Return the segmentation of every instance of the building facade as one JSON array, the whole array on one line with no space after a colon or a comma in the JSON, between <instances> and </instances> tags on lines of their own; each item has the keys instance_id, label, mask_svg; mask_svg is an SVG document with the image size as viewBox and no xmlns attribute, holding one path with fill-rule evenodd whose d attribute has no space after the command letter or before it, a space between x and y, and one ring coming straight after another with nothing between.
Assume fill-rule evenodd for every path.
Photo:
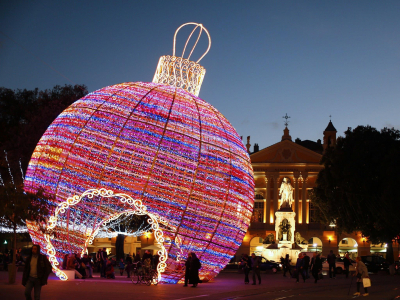
<instances>
[{"instance_id":1,"label":"building facade","mask_svg":"<svg viewBox=\"0 0 400 300\"><path fill-rule=\"evenodd\" d=\"M309 191L314 187L319 172L323 167L320 163L325 148L336 145L336 129L330 121L323 134L323 143L320 139L316 142L307 140L303 141L298 139L294 142L289 134L289 130L286 126L281 141L261 150L255 144L254 151L250 156L254 172L255 188L255 204L251 224L235 257L239 258L242 253L248 253L259 252L266 240L271 239L277 240L275 229L275 213L281 205L280 196L281 185L285 178L291 185L293 189L292 211L296 213L295 220L296 224L295 235L295 242L301 245L307 245L308 251L317 251L326 256L332 249L334 253L344 255L347 251L352 258L363 255L368 255L374 253L386 255L386 245L371 245L360 232L338 234L334 226L326 226L315 221L316 208L309 198ZM399 245L393 243L394 256L398 257ZM247 147L249 152L250 145L248 137Z\"/></svg>"}]
</instances>

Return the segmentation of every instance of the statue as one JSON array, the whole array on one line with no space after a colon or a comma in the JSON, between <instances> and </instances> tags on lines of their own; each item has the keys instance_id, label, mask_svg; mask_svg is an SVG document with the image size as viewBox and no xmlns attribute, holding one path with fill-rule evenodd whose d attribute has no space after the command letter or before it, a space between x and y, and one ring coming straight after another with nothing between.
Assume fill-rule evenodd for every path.
<instances>
[{"instance_id":1,"label":"statue","mask_svg":"<svg viewBox=\"0 0 400 300\"><path fill-rule=\"evenodd\" d=\"M282 182L280 189L279 196L281 196L281 199L282 203L280 208L291 208L293 200L293 188L288 180L289 179L285 177Z\"/></svg>"},{"instance_id":2,"label":"statue","mask_svg":"<svg viewBox=\"0 0 400 300\"><path fill-rule=\"evenodd\" d=\"M300 244L308 244L308 241L302 237L300 233L298 232L296 232L295 235L295 240L294 238L295 243Z\"/></svg>"},{"instance_id":3,"label":"statue","mask_svg":"<svg viewBox=\"0 0 400 300\"><path fill-rule=\"evenodd\" d=\"M280 225L279 226L278 239L279 241L283 241L283 235L286 234L286 241L291 241L291 238L292 236L290 228L292 227L288 221L287 219L283 219Z\"/></svg>"},{"instance_id":4,"label":"statue","mask_svg":"<svg viewBox=\"0 0 400 300\"><path fill-rule=\"evenodd\" d=\"M271 234L267 235L263 242L263 244L269 244L273 243L275 239L274 240L274 236L271 232Z\"/></svg>"}]
</instances>

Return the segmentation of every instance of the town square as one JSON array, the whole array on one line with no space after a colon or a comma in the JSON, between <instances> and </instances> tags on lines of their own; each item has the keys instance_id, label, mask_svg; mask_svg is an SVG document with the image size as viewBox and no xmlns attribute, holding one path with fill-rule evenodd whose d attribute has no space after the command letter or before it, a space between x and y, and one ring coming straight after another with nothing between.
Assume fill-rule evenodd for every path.
<instances>
[{"instance_id":1,"label":"town square","mask_svg":"<svg viewBox=\"0 0 400 300\"><path fill-rule=\"evenodd\" d=\"M395 299L400 297L399 284L400 202L398 186L400 162L399 85L398 53L400 20L395 13L400 7L399 2L299 1L207 1L203 3L170 1L56 2L43 0L36 3L2 3L0 26L0 128L0 291L6 299L49 299L135 297L162 299L345 299L363 296L375 299Z\"/></svg>"}]
</instances>

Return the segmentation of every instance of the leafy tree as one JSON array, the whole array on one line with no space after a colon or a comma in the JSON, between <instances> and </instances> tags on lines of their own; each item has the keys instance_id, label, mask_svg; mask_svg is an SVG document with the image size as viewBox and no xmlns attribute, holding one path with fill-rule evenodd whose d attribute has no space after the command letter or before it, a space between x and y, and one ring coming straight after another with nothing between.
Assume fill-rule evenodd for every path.
<instances>
[{"instance_id":1,"label":"leafy tree","mask_svg":"<svg viewBox=\"0 0 400 300\"><path fill-rule=\"evenodd\" d=\"M393 254L392 241L400 232L400 195L398 191L400 163L400 131L386 128L379 131L370 126L359 126L353 130L349 128L345 133L345 137L339 138L335 147L328 148L322 159L324 169L320 171L316 182L316 186L311 194L311 199L319 207L321 212L320 216L324 222L328 224L335 222L338 230L348 232L361 231L373 243L388 243L387 258L393 262Z\"/></svg>"},{"instance_id":2,"label":"leafy tree","mask_svg":"<svg viewBox=\"0 0 400 300\"><path fill-rule=\"evenodd\" d=\"M0 226L12 230L13 239L13 243L12 247L13 251L11 269L9 280L10 284L15 283L16 271L16 265L17 235L17 229L26 226L25 220L35 221L39 223L46 221L44 217L48 214L48 208L46 204L50 197L45 194L42 188L35 193L24 192L22 176L20 179L13 176L11 172L11 168L10 167L8 176L2 175L0 183L0 198L1 202L0 209ZM8 160L6 163L9 168Z\"/></svg>"},{"instance_id":3,"label":"leafy tree","mask_svg":"<svg viewBox=\"0 0 400 300\"><path fill-rule=\"evenodd\" d=\"M50 198L45 194L43 189L39 189L37 193L28 193L23 190L23 172L27 167L32 154L39 140L48 127L61 112L74 102L87 94L87 89L85 85L66 86L56 86L50 90L39 91L37 88L33 90L13 90L0 87L0 155L7 151L10 164L5 156L0 159L0 226L6 227L13 230L13 261L11 269L10 283L15 282L15 256L17 236L16 229L20 226L25 226L25 219L34 220L40 222L44 220L43 216L49 214L45 202ZM19 176L13 177L11 169L21 171Z\"/></svg>"},{"instance_id":4,"label":"leafy tree","mask_svg":"<svg viewBox=\"0 0 400 300\"><path fill-rule=\"evenodd\" d=\"M6 149L9 154L11 160L16 161L20 160L24 171L27 167L28 163L37 143L48 127L62 111L74 102L87 94L87 89L85 85L66 86L56 86L50 90L39 91L37 88L33 90L12 90L0 87L0 129L0 154Z\"/></svg>"}]
</instances>

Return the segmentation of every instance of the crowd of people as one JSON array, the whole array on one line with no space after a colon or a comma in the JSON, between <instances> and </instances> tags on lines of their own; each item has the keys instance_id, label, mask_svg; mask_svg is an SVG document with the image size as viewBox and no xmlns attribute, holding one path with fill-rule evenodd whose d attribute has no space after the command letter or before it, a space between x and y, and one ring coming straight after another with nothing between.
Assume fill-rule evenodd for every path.
<instances>
[{"instance_id":1,"label":"crowd of people","mask_svg":"<svg viewBox=\"0 0 400 300\"><path fill-rule=\"evenodd\" d=\"M281 257L281 263L283 270L283 277L287 277L286 274L289 273L291 277L295 278L298 284L301 275L303 282L310 278L310 272L314 279L314 283L323 278L322 269L322 260L319 253L314 252L312 259L305 253L299 253L295 264L293 267L288 253L285 258ZM259 284L261 284L260 269L261 261L261 257L257 256L253 253L250 258L247 254L243 254L240 263L240 268L243 269L245 276L244 283L249 284L249 274L252 270L253 285L256 285L256 276ZM355 270L353 276L357 277L357 292L353 295L357 296L360 295L360 288L365 279L369 279L367 268L361 259L362 258L357 256ZM329 267L328 273L330 278L336 279L336 256L331 249L327 257L327 260ZM344 272L347 279L350 273L349 269L352 264L349 254L346 254L343 260L344 266ZM364 286L364 296L368 296L368 286Z\"/></svg>"},{"instance_id":2,"label":"crowd of people","mask_svg":"<svg viewBox=\"0 0 400 300\"><path fill-rule=\"evenodd\" d=\"M14 253L13 249L9 250L7 248L4 252L3 250L3 254L1 258L1 262L3 265L3 269L4 271L8 271L8 266L12 261L13 257L13 253ZM16 264L17 266L25 264L22 253L22 248L18 248L16 252Z\"/></svg>"},{"instance_id":3,"label":"crowd of people","mask_svg":"<svg viewBox=\"0 0 400 300\"><path fill-rule=\"evenodd\" d=\"M159 262L158 254L153 256L147 249L142 258L138 252L133 258L129 253L125 259L121 258L118 264L114 258L109 259L105 248L99 250L96 255L94 263L91 257L85 254L81 258L79 254L65 255L63 261L62 268L66 270L74 270L77 278L92 278L95 267L102 277L111 279L115 277L115 268L118 268L122 277L125 271L129 279L131 275L132 270L140 266L144 269L156 269ZM26 257L22 283L25 287L25 293L26 299L31 299L32 290L34 290L35 299L39 299L42 285L47 284L47 280L52 268L46 256L40 253L40 245L33 245L30 256ZM298 282L301 275L304 282L312 275L316 284L322 277L322 259L318 253L313 253L311 260L307 253L299 253L298 257L294 266L292 266L288 253L281 261L284 278L288 272ZM250 284L249 274L252 270L252 285L261 284L261 278L260 274L261 264L261 257L257 256L253 253L250 258L247 254L242 255L241 265L243 268L245 276L245 284ZM201 268L201 262L194 252L190 252L185 263L185 279L184 288L191 284L195 287L200 283L199 272ZM357 280L357 291L354 295L360 295L361 284L364 286L364 296L368 296L368 286L366 282L370 284L367 268L358 256L356 262L355 271L353 275ZM335 269L336 256L331 251L327 258L329 266L329 278L336 278ZM353 264L348 255L345 255L344 262L346 278L349 276L349 266Z\"/></svg>"},{"instance_id":4,"label":"crowd of people","mask_svg":"<svg viewBox=\"0 0 400 300\"><path fill-rule=\"evenodd\" d=\"M142 258L139 252L133 257L129 254L124 258L120 258L120 261L116 261L115 257L110 258L105 248L98 250L94 259L86 254L82 257L78 254L66 254L64 257L62 267L65 270L74 270L76 278L82 279L89 278L93 278L93 269L100 273L100 277L110 279L115 279L115 273L118 268L120 276L123 276L125 272L128 278L130 278L133 271L139 268L144 268L144 270L156 269L159 262L159 254L152 255L149 250L146 250Z\"/></svg>"}]
</instances>

